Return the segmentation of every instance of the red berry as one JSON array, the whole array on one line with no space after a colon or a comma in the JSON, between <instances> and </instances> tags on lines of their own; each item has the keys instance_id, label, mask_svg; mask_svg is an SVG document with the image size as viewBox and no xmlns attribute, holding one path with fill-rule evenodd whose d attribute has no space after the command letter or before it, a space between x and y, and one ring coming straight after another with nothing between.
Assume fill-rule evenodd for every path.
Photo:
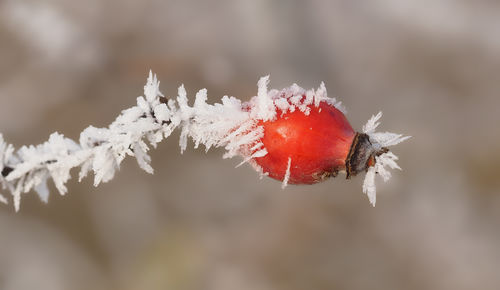
<instances>
[{"instance_id":1,"label":"red berry","mask_svg":"<svg viewBox=\"0 0 500 290\"><path fill-rule=\"evenodd\" d=\"M276 119L260 123L264 129L264 136L260 139L269 154L259 158L255 158L256 163L261 166L264 174L268 173L274 179L283 180L287 171L289 159L290 159L289 179L287 183L296 184L310 184L322 181L330 176L334 176L341 170L345 170L346 160L349 154L351 146L356 135L343 113L332 105L322 101L319 106L309 105L310 110L308 115L299 110L282 114L278 109Z\"/></svg>"}]
</instances>

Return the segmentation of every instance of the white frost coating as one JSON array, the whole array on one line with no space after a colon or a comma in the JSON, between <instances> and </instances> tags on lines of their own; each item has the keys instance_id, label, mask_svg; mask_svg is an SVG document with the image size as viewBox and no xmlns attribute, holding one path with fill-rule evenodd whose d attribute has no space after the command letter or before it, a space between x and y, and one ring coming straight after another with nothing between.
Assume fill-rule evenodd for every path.
<instances>
[{"instance_id":1,"label":"white frost coating","mask_svg":"<svg viewBox=\"0 0 500 290\"><path fill-rule=\"evenodd\" d=\"M347 112L346 108L343 106L341 101L338 101L334 98L329 98L327 95L327 91L324 82L321 82L320 86L314 93L314 103L316 107L318 106L321 101L324 101L333 106L343 113L346 114Z\"/></svg>"},{"instance_id":2,"label":"white frost coating","mask_svg":"<svg viewBox=\"0 0 500 290\"><path fill-rule=\"evenodd\" d=\"M10 191L16 211L19 210L22 194L34 189L43 202L47 202L49 197L47 182L51 178L60 194L67 193L66 183L70 177L70 170L75 167L80 167L79 180L87 176L91 170L94 174L94 185L111 180L126 156L134 156L142 169L149 173L154 173L148 153L149 145L154 147L177 128L181 130L179 144L182 152L186 149L189 137L193 140L196 149L202 143L207 150L213 147L223 147L226 151L222 158L241 156L243 160L242 164L248 162L263 176L267 175L253 158L264 157L268 152L261 141L264 131L259 122L275 119L278 112L283 113L299 111L308 116L313 106L319 107L321 101L333 105L342 112L346 110L333 98L328 98L324 83L316 90L305 90L295 84L282 90L268 90L269 76L261 78L258 83L258 94L246 103L242 103L238 98L223 96L220 103L207 104L207 92L204 88L196 94L194 104L190 106L184 85L178 88L178 97L166 100L159 89L159 80L150 72L144 91L144 96L138 97L136 106L125 110L106 128L96 128L91 125L80 134L79 144L57 133L52 134L47 142L34 146L24 146L15 152L13 145L6 143L0 133L0 181L3 190ZM377 157L377 165L369 169L363 189L374 205L375 200L374 172L379 172L386 181L391 175L384 167L399 168L396 163L397 157L390 152ZM364 129L376 145L380 147L394 145L408 138L397 134L387 133L374 133L380 114L368 121ZM282 185L286 186L290 178L291 159L290 157ZM7 202L6 197L0 194L0 202Z\"/></svg>"},{"instance_id":3,"label":"white frost coating","mask_svg":"<svg viewBox=\"0 0 500 290\"><path fill-rule=\"evenodd\" d=\"M281 188L284 189L288 184L288 182L290 177L291 171L290 173L291 165L291 157L288 158L287 168L283 179Z\"/></svg>"},{"instance_id":4,"label":"white frost coating","mask_svg":"<svg viewBox=\"0 0 500 290\"><path fill-rule=\"evenodd\" d=\"M252 117L258 119L262 119L260 120L266 121L274 119L276 112L273 101L268 94L269 75L261 78L258 82L258 93L254 105L252 109Z\"/></svg>"},{"instance_id":5,"label":"white frost coating","mask_svg":"<svg viewBox=\"0 0 500 290\"><path fill-rule=\"evenodd\" d=\"M376 201L376 192L375 177L378 172L386 183L391 177L391 173L385 168L397 169L401 170L397 163L398 157L391 152L387 152L375 157L375 165L369 168L365 176L363 184L363 191L368 197L371 204L375 207ZM375 132L375 130L380 124L379 120L382 116L382 111L371 117L363 127L362 131L368 135L373 145L376 149L380 149L384 147L392 146L400 143L412 137L410 136L405 136L398 134L387 132Z\"/></svg>"},{"instance_id":6,"label":"white frost coating","mask_svg":"<svg viewBox=\"0 0 500 290\"><path fill-rule=\"evenodd\" d=\"M364 133L369 134L373 133L380 123L380 122L377 121L382 117L382 112L380 112L376 115L372 116L362 128L362 130Z\"/></svg>"},{"instance_id":7,"label":"white frost coating","mask_svg":"<svg viewBox=\"0 0 500 290\"><path fill-rule=\"evenodd\" d=\"M138 97L136 106L123 111L108 128L97 128L90 126L81 133L79 144L57 133L52 134L47 142L36 146L24 146L14 153L14 148L6 143L0 137L0 168L3 173L0 177L2 188L10 191L13 197L15 210L19 210L21 194L26 193L33 189L37 192L42 201L47 202L49 195L47 180L51 178L60 194L65 194L67 190L65 183L70 179L70 170L75 167L81 167L79 180L83 179L91 169L95 173L94 186L113 178L122 161L127 155L135 156L140 167L149 173L153 172L147 152L149 148L146 141L153 147L165 137L169 136L173 129L177 126L172 117L172 109L176 110L175 103L168 106L160 100L163 96L159 90L159 83L156 77L150 72L148 80L144 90L144 97ZM4 196L0 196L0 201L5 201Z\"/></svg>"},{"instance_id":8,"label":"white frost coating","mask_svg":"<svg viewBox=\"0 0 500 290\"><path fill-rule=\"evenodd\" d=\"M306 91L296 84L281 90L272 90L268 91L269 76L261 78L258 83L258 94L250 102L252 107L251 116L254 118L266 121L275 119L278 110L281 111L281 115L298 110L302 112L306 115L309 115L312 106L318 107L321 102L325 102L333 106L340 111L345 114L346 110L342 103L334 98L327 97L326 85L322 82L317 90L311 89Z\"/></svg>"},{"instance_id":9,"label":"white frost coating","mask_svg":"<svg viewBox=\"0 0 500 290\"><path fill-rule=\"evenodd\" d=\"M367 195L370 202L374 207L376 203L376 194L375 177L376 171L375 167L370 167L367 172L363 183L363 192Z\"/></svg>"}]
</instances>

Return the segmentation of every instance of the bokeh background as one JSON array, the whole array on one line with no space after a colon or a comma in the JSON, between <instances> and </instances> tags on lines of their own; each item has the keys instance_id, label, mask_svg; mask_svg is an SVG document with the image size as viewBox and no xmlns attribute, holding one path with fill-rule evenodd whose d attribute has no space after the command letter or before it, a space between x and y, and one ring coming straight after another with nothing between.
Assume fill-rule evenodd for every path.
<instances>
[{"instance_id":1,"label":"bokeh background","mask_svg":"<svg viewBox=\"0 0 500 290\"><path fill-rule=\"evenodd\" d=\"M11 206L0 206L0 289L89 289L262 290L287 289L500 289L500 131L500 1L430 0L312 1L220 0L209 1L107 0L66 1L62 0L0 0L0 132L16 146L42 143L54 130L76 139L87 125L106 126L141 94L149 68L158 74L164 95L175 96L178 85L184 83L191 97L200 88L207 88L212 102L227 94L247 100L256 93L256 81L263 75L271 74L271 88L282 88L295 82L306 88L316 87L324 80L330 95L340 98L347 107L349 120L358 131L371 115L383 110L382 129L414 136L410 140L394 148L402 168L387 185L379 180L377 208L372 208L361 191L362 177L349 181L339 178L312 186L290 186L281 191L280 182L259 178L249 165L234 169L239 160L223 160L221 150L189 150L181 156L176 134L151 151L155 175L149 175L139 169L134 159L126 160L115 179L94 189L91 177L79 184L75 179L68 184L69 194L63 198L53 191L47 206L33 194L26 195L17 215Z\"/></svg>"}]
</instances>

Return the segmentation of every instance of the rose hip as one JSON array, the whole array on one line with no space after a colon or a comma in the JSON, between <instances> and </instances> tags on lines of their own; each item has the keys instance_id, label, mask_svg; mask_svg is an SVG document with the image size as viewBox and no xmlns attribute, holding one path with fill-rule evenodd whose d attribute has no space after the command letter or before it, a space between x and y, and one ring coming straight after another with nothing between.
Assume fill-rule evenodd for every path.
<instances>
[{"instance_id":1,"label":"rose hip","mask_svg":"<svg viewBox=\"0 0 500 290\"><path fill-rule=\"evenodd\" d=\"M264 134L261 141L269 154L254 160L262 167L263 174L267 173L274 179L283 180L287 170L289 158L290 159L289 178L288 183L295 184L310 184L320 182L331 176L336 176L339 171L346 169L346 160L349 154L351 146L356 135L343 113L333 106L325 102L321 102L318 107L311 105L308 116L299 110L283 114L279 110L275 120L268 121L260 123L264 129Z\"/></svg>"}]
</instances>

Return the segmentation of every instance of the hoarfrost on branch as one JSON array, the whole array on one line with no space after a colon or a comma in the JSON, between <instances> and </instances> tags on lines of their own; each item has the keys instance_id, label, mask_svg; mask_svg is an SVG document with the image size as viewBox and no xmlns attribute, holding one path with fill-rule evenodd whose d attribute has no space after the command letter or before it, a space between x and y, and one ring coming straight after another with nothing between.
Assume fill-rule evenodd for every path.
<instances>
[{"instance_id":1,"label":"hoarfrost on branch","mask_svg":"<svg viewBox=\"0 0 500 290\"><path fill-rule=\"evenodd\" d=\"M19 211L21 195L34 189L42 201L47 202L49 197L47 182L51 178L57 190L63 196L67 191L65 184L70 178L70 169L80 166L79 181L85 178L91 170L94 174L94 185L111 180L126 155L135 157L139 166L148 173L154 173L148 153L150 146L154 147L177 128L181 130L179 143L182 153L186 148L189 137L193 140L195 149L202 143L207 151L212 147L223 147L226 151L223 157L230 158L238 155L244 159L240 164L248 162L262 175L266 175L252 159L266 155L267 151L260 140L264 132L259 122L274 119L280 110L282 114L299 110L308 116L311 105L318 106L320 102L327 102L345 113L345 108L333 98L328 98L323 82L317 90L305 90L295 84L282 90L268 90L269 75L258 80L258 94L247 103L242 103L238 98L223 96L220 103L207 104L207 92L204 88L196 94L194 104L190 107L184 86L179 86L177 98L167 100L160 91L158 78L150 72L144 91L144 96L137 97L137 105L125 110L106 128L97 128L90 126L82 132L78 143L58 133L53 133L45 143L38 145L23 146L17 151L0 136L0 182L3 189L10 191L13 199L15 210ZM374 175L378 172L386 181L391 175L384 167L399 168L395 162L397 158L393 153L386 153L377 157L377 164L368 170L363 187L371 202L375 205L375 194ZM392 146L407 139L398 134L375 132L381 112L366 124L363 129L378 146ZM0 202L7 203L7 198L0 194ZM287 177L281 185L286 186ZM289 160L287 171L289 171L291 160Z\"/></svg>"}]
</instances>

